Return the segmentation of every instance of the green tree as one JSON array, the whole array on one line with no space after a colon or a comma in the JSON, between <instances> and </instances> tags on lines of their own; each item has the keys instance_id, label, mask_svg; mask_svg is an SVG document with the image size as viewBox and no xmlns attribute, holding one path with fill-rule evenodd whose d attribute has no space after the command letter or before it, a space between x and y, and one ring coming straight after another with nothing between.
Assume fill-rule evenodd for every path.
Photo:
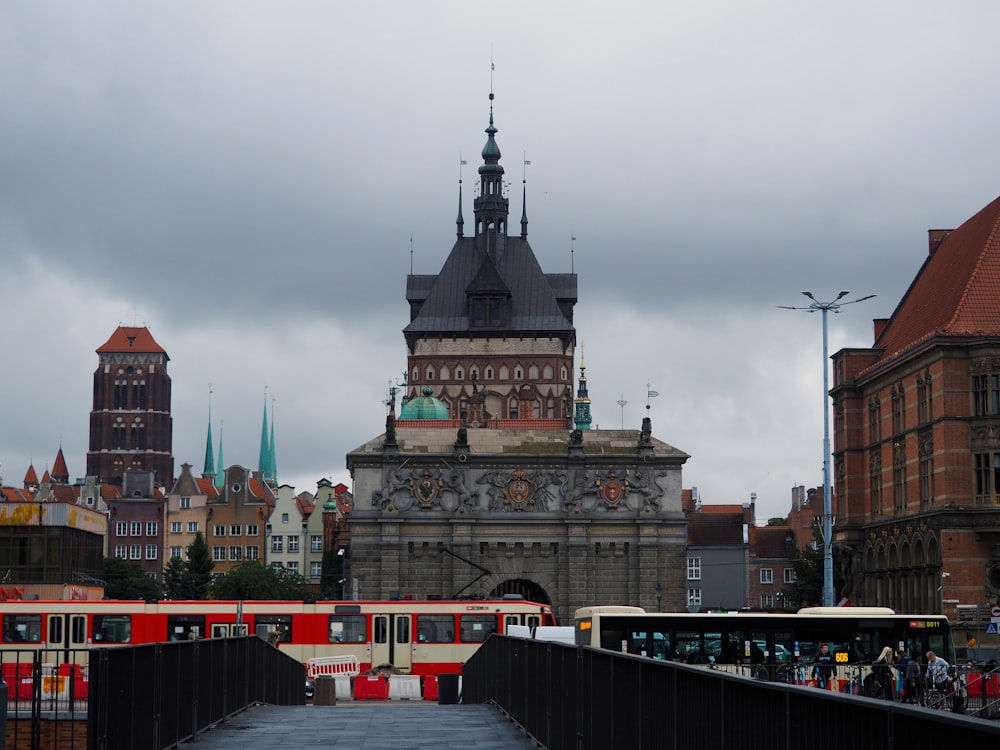
<instances>
[{"instance_id":1,"label":"green tree","mask_svg":"<svg viewBox=\"0 0 1000 750\"><path fill-rule=\"evenodd\" d=\"M806 606L820 606L823 602L824 576L824 548L822 540L822 530L819 522L814 522L812 528L814 541L803 552L794 547L790 552L790 557L797 580L786 593L789 606L801 607ZM838 599L837 592L843 588L844 581L840 573L841 568L838 563L841 553L835 546L833 550L834 588L834 605Z\"/></svg>"},{"instance_id":2,"label":"green tree","mask_svg":"<svg viewBox=\"0 0 1000 750\"><path fill-rule=\"evenodd\" d=\"M277 568L255 561L245 561L225 575L215 579L212 586L212 596L216 599L257 600L264 599L314 601L316 597L308 593L305 579L282 568Z\"/></svg>"},{"instance_id":3,"label":"green tree","mask_svg":"<svg viewBox=\"0 0 1000 750\"><path fill-rule=\"evenodd\" d=\"M208 546L200 531L187 549L187 555L186 570L191 579L193 599L202 600L211 598L212 572L214 568L214 563L211 558Z\"/></svg>"},{"instance_id":4,"label":"green tree","mask_svg":"<svg viewBox=\"0 0 1000 750\"><path fill-rule=\"evenodd\" d=\"M158 583L148 575L139 564L128 562L117 557L109 557L104 559L103 576L106 582L105 587L105 596L110 599L140 599L145 600L160 598L160 589Z\"/></svg>"},{"instance_id":5,"label":"green tree","mask_svg":"<svg viewBox=\"0 0 1000 750\"><path fill-rule=\"evenodd\" d=\"M163 594L165 598L173 600L189 600L195 598L195 589L193 580L187 568L187 564L183 559L174 557L170 559L163 572Z\"/></svg>"},{"instance_id":6,"label":"green tree","mask_svg":"<svg viewBox=\"0 0 1000 750\"><path fill-rule=\"evenodd\" d=\"M787 526L788 522L787 518L783 517L773 517L767 520L767 527L782 526Z\"/></svg>"}]
</instances>

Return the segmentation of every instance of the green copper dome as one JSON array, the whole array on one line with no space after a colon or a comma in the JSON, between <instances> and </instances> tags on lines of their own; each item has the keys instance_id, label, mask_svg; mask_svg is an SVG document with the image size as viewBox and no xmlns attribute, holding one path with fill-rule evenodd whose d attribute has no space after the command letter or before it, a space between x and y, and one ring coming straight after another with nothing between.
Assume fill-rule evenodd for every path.
<instances>
[{"instance_id":1,"label":"green copper dome","mask_svg":"<svg viewBox=\"0 0 1000 750\"><path fill-rule=\"evenodd\" d=\"M400 419L407 420L434 419L450 419L449 408L440 400L432 396L433 388L426 387L422 391L423 395L409 400L401 409Z\"/></svg>"}]
</instances>

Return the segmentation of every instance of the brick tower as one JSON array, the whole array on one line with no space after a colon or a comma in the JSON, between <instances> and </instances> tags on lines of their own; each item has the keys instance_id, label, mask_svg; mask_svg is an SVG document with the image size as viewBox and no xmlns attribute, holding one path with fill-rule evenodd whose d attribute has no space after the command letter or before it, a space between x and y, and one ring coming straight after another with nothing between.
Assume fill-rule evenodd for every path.
<instances>
[{"instance_id":1,"label":"brick tower","mask_svg":"<svg viewBox=\"0 0 1000 750\"><path fill-rule=\"evenodd\" d=\"M156 486L170 486L173 478L171 396L171 381L167 371L168 354L155 340L147 328L119 326L106 343L97 349L100 364L94 374L94 398L90 421L90 438L86 472L102 482L120 484L125 469L153 472Z\"/></svg>"}]
</instances>

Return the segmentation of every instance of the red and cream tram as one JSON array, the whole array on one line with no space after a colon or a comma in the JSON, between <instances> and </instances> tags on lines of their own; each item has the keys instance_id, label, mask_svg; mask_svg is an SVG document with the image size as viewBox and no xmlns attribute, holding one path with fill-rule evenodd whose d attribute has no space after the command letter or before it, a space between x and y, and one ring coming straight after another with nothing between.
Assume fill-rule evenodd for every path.
<instances>
[{"instance_id":1,"label":"red and cream tram","mask_svg":"<svg viewBox=\"0 0 1000 750\"><path fill-rule=\"evenodd\" d=\"M551 606L507 597L497 600L460 600L322 601L314 603L291 601L59 601L19 600L0 603L3 632L2 650L20 650L31 648L62 650L255 634L274 642L281 650L303 662L315 657L354 656L363 670L389 663L402 673L420 675L459 673L462 665L492 633L506 634L509 625L548 626L557 624Z\"/></svg>"}]
</instances>

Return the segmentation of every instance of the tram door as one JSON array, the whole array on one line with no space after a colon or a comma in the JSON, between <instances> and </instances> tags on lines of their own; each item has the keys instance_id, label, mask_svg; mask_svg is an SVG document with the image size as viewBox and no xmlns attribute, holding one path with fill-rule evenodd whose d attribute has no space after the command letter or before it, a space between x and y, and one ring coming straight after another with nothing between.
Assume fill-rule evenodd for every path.
<instances>
[{"instance_id":1,"label":"tram door","mask_svg":"<svg viewBox=\"0 0 1000 750\"><path fill-rule=\"evenodd\" d=\"M372 619L372 667L384 664L390 664L405 672L409 672L412 665L411 636L411 614L373 614Z\"/></svg>"},{"instance_id":2,"label":"tram door","mask_svg":"<svg viewBox=\"0 0 1000 750\"><path fill-rule=\"evenodd\" d=\"M65 649L68 653L63 657L63 661L70 661L69 649L84 649L88 647L87 640L87 617L83 614L48 614L46 625L46 647L52 649Z\"/></svg>"}]
</instances>

